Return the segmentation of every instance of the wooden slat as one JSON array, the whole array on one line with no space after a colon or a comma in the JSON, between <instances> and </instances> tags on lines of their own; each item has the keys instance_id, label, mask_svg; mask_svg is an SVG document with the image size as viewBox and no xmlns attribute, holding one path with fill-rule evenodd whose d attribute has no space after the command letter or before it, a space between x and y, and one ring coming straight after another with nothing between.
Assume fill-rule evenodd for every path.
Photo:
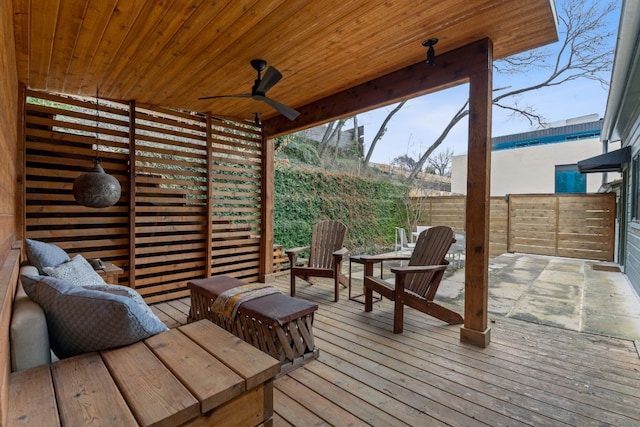
<instances>
[{"instance_id":1,"label":"wooden slat","mask_svg":"<svg viewBox=\"0 0 640 427\"><path fill-rule=\"evenodd\" d=\"M58 410L62 425L87 425L93 423L116 426L132 426L137 425L136 421L111 377L105 365L97 353L89 353L54 363L51 367L53 380L58 403ZM108 390L108 392L96 394L94 390ZM68 381L71 377L75 381Z\"/></svg>"},{"instance_id":2,"label":"wooden slat","mask_svg":"<svg viewBox=\"0 0 640 427\"><path fill-rule=\"evenodd\" d=\"M141 425L149 426L162 421L168 425L178 425L200 415L198 400L179 382L142 342L121 348L102 352L102 357L116 383L127 392L124 396L136 419Z\"/></svg>"},{"instance_id":3,"label":"wooden slat","mask_svg":"<svg viewBox=\"0 0 640 427\"><path fill-rule=\"evenodd\" d=\"M278 360L272 358L266 359L260 350L244 342L230 333L219 328L215 328L211 322L205 321L199 321L179 328L181 332L198 342L209 352L225 362L227 366L245 379L249 390L275 376L280 370L280 365Z\"/></svg>"},{"instance_id":4,"label":"wooden slat","mask_svg":"<svg viewBox=\"0 0 640 427\"><path fill-rule=\"evenodd\" d=\"M9 403L8 425L25 427L34 426L60 426L51 373L48 365L42 365L33 369L15 372L11 374L9 392L10 398Z\"/></svg>"},{"instance_id":5,"label":"wooden slat","mask_svg":"<svg viewBox=\"0 0 640 427\"><path fill-rule=\"evenodd\" d=\"M265 399L267 396L266 388L271 388L270 384L264 386L261 385L226 403L223 407L214 409L203 417L184 424L183 427L199 427L225 425L234 426L247 426L255 424L256 420L261 420L265 419Z\"/></svg>"},{"instance_id":6,"label":"wooden slat","mask_svg":"<svg viewBox=\"0 0 640 427\"><path fill-rule=\"evenodd\" d=\"M201 412L206 412L245 392L245 380L229 369L221 362L184 335L179 330L175 329L162 334L159 334L145 340L145 343L164 364L172 367L173 373L182 383L187 385L192 393L201 403Z\"/></svg>"}]
</instances>

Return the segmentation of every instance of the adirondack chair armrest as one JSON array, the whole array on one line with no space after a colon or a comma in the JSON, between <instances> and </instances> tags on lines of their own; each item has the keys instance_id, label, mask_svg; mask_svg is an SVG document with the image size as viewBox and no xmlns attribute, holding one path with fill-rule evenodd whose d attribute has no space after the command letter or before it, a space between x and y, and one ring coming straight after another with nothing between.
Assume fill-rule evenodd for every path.
<instances>
[{"instance_id":1,"label":"adirondack chair armrest","mask_svg":"<svg viewBox=\"0 0 640 427\"><path fill-rule=\"evenodd\" d=\"M345 247L344 247L340 249L334 252L333 251L333 256L339 258L341 258L349 253L349 250Z\"/></svg>"},{"instance_id":2,"label":"adirondack chair armrest","mask_svg":"<svg viewBox=\"0 0 640 427\"><path fill-rule=\"evenodd\" d=\"M284 252L288 255L290 254L294 254L296 255L303 251L311 249L310 248L310 246L307 246L303 247L298 247L289 249Z\"/></svg>"},{"instance_id":3,"label":"adirondack chair armrest","mask_svg":"<svg viewBox=\"0 0 640 427\"><path fill-rule=\"evenodd\" d=\"M305 247L298 247L289 249L285 251L285 252L289 259L289 261L291 268L295 267L296 263L297 255L302 252L306 250L310 249L310 245Z\"/></svg>"},{"instance_id":4,"label":"adirondack chair armrest","mask_svg":"<svg viewBox=\"0 0 640 427\"><path fill-rule=\"evenodd\" d=\"M424 272L445 270L447 267L447 265L434 265L432 266L413 266L397 267L393 267L389 270L395 274L402 275L412 273L419 273Z\"/></svg>"}]
</instances>

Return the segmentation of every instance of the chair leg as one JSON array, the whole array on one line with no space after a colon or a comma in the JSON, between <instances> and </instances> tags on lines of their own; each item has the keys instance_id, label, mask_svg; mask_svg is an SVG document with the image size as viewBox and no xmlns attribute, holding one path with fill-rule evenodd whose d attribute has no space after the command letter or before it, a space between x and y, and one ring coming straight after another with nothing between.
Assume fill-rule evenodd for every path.
<instances>
[{"instance_id":1,"label":"chair leg","mask_svg":"<svg viewBox=\"0 0 640 427\"><path fill-rule=\"evenodd\" d=\"M339 302L340 278L338 273L334 274L334 292L335 294L334 298L334 302Z\"/></svg>"},{"instance_id":2,"label":"chair leg","mask_svg":"<svg viewBox=\"0 0 640 427\"><path fill-rule=\"evenodd\" d=\"M396 297L394 304L394 321L393 334L399 334L403 332L403 321L404 307L404 303L401 298Z\"/></svg>"},{"instance_id":3,"label":"chair leg","mask_svg":"<svg viewBox=\"0 0 640 427\"><path fill-rule=\"evenodd\" d=\"M290 295L293 297L295 297L295 291L296 293L295 284L295 274L292 273L294 272L291 272L290 277Z\"/></svg>"}]
</instances>

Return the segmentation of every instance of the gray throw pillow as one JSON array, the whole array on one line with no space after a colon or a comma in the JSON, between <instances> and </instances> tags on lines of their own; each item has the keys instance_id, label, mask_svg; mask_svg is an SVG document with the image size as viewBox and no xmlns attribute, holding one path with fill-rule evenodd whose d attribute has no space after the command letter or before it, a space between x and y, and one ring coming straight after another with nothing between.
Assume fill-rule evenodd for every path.
<instances>
[{"instance_id":1,"label":"gray throw pillow","mask_svg":"<svg viewBox=\"0 0 640 427\"><path fill-rule=\"evenodd\" d=\"M70 260L69 255L61 248L53 244L31 239L26 239L26 253L29 263L37 268L42 275L45 267L54 267Z\"/></svg>"},{"instance_id":2,"label":"gray throw pillow","mask_svg":"<svg viewBox=\"0 0 640 427\"><path fill-rule=\"evenodd\" d=\"M76 286L56 278L47 276L20 275L26 294L42 307L46 316L51 348L60 359L92 351L98 351L130 344L167 330L166 326L157 318L136 291L122 286L114 285L104 285Z\"/></svg>"},{"instance_id":3,"label":"gray throw pillow","mask_svg":"<svg viewBox=\"0 0 640 427\"><path fill-rule=\"evenodd\" d=\"M54 267L44 267L44 273L48 275L65 281L76 286L97 285L105 285L106 283L103 278L99 275L82 255L78 254L70 261L58 265Z\"/></svg>"}]
</instances>

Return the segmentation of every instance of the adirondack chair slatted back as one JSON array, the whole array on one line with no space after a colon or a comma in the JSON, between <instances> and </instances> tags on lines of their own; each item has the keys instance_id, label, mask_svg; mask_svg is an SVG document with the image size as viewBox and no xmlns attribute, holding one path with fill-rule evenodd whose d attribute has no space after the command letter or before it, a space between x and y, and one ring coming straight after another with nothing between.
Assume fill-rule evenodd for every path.
<instances>
[{"instance_id":1,"label":"adirondack chair slatted back","mask_svg":"<svg viewBox=\"0 0 640 427\"><path fill-rule=\"evenodd\" d=\"M455 241L453 230L449 227L445 226L436 226L422 232L419 236L409 262L409 266L448 265L446 258L447 253L450 247ZM433 300L438 287L432 284L438 284L444 272L440 271L432 273L424 273L407 275L404 288L428 300Z\"/></svg>"},{"instance_id":2,"label":"adirondack chair slatted back","mask_svg":"<svg viewBox=\"0 0 640 427\"><path fill-rule=\"evenodd\" d=\"M310 248L310 256L308 266L314 268L323 268L332 269L334 266L334 260L333 253L343 247L344 239L346 234L347 228L341 221L323 221L315 224L312 230L312 238Z\"/></svg>"}]
</instances>

